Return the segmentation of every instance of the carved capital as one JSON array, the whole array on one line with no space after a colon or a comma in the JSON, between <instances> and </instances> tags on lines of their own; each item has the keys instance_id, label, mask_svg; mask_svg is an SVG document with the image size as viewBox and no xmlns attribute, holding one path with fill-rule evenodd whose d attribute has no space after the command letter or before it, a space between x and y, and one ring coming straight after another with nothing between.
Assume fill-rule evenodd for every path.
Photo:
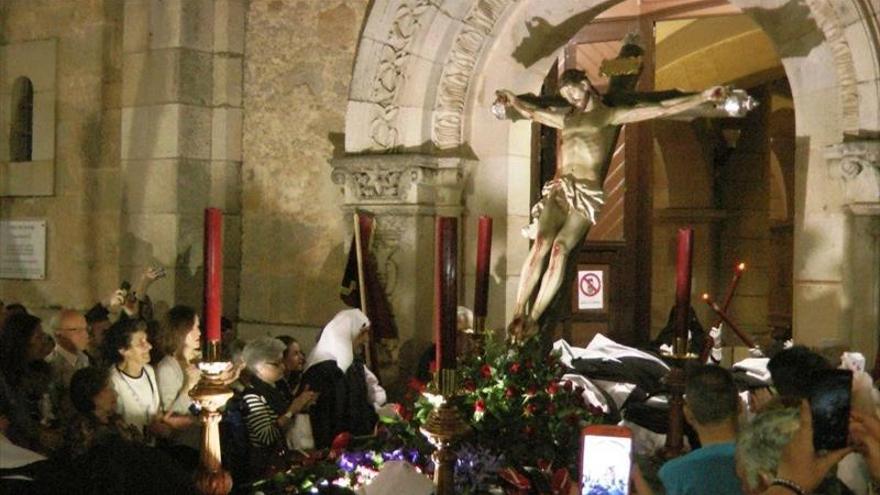
<instances>
[{"instance_id":1,"label":"carved capital","mask_svg":"<svg viewBox=\"0 0 880 495\"><path fill-rule=\"evenodd\" d=\"M408 205L453 206L460 205L462 186L462 160L455 158L440 158L426 155L408 154L399 154L387 155L372 154L350 156L331 160L332 168L331 177L334 183L342 187L345 206Z\"/></svg>"},{"instance_id":2,"label":"carved capital","mask_svg":"<svg viewBox=\"0 0 880 495\"><path fill-rule=\"evenodd\" d=\"M854 214L865 215L880 215L880 140L846 142L826 147L825 155L831 177L838 179L842 182L844 193L844 203Z\"/></svg>"}]
</instances>

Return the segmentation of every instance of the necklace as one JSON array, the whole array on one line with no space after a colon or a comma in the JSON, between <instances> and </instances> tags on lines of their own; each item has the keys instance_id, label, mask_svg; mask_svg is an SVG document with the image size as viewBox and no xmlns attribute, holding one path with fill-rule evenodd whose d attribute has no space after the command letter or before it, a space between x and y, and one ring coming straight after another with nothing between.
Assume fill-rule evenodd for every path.
<instances>
[{"instance_id":1,"label":"necklace","mask_svg":"<svg viewBox=\"0 0 880 495\"><path fill-rule=\"evenodd\" d=\"M131 377L117 366L116 365L116 370L122 375L123 379L135 400L145 411L148 416L151 412L152 399L154 394L154 387L150 375L145 368L142 367L141 376L136 378ZM150 388L150 395L147 401L145 403L141 396L133 386L131 380L140 380L145 374Z\"/></svg>"}]
</instances>

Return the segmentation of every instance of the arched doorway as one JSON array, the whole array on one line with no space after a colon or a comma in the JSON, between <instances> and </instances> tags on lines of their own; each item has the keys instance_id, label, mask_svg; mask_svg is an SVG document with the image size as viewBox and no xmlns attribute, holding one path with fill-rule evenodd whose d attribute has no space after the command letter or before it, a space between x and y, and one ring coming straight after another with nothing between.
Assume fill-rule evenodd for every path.
<instances>
[{"instance_id":1,"label":"arched doorway","mask_svg":"<svg viewBox=\"0 0 880 495\"><path fill-rule=\"evenodd\" d=\"M488 111L496 88L505 87L517 92L536 91L567 41L585 24L609 7L628 8L623 1L601 1L477 0L438 6L423 0L387 0L374 2L361 37L346 120L346 153L355 154L386 152L433 157L469 157L457 165L463 191L464 253L472 251L472 231L466 219L484 212L496 217L495 254L489 321L491 326L503 326L511 309L519 268L528 246L517 234L527 219L531 172L530 165L531 142L529 126L495 121ZM791 84L796 122L793 204L794 265L792 286L795 339L805 344L858 344L867 352L877 337L877 316L862 319L869 327L855 329L851 304L860 297L876 316L878 303L857 295L866 283L875 295L880 274L872 273L869 281L853 281L853 260L874 257L878 239L869 237L870 245L853 254L852 248L866 237L852 228L853 205L865 203L848 194L845 183L828 181L827 148L852 140L865 141L880 128L876 100L879 86L877 13L868 0L836 2L735 0L730 3L752 19L771 39ZM641 1L642 8L694 8L700 11L729 8L725 2L658 2ZM861 174L858 180L876 188L874 175ZM876 216L859 223L876 227ZM465 264L465 282L469 282L469 265Z\"/></svg>"}]
</instances>

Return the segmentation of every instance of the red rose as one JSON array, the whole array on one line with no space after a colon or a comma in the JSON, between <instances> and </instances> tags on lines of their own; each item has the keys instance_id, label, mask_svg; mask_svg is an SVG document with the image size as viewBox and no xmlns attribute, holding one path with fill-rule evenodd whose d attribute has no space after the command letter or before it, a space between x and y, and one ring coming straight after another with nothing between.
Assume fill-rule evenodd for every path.
<instances>
[{"instance_id":1,"label":"red rose","mask_svg":"<svg viewBox=\"0 0 880 495\"><path fill-rule=\"evenodd\" d=\"M426 384L414 377L411 377L408 382L408 387L413 390L419 393L424 392L426 388Z\"/></svg>"},{"instance_id":2,"label":"red rose","mask_svg":"<svg viewBox=\"0 0 880 495\"><path fill-rule=\"evenodd\" d=\"M475 413L484 413L485 411L485 403L482 399L478 399L475 403L474 405L474 409Z\"/></svg>"},{"instance_id":3,"label":"red rose","mask_svg":"<svg viewBox=\"0 0 880 495\"><path fill-rule=\"evenodd\" d=\"M404 405L400 404L394 404L393 408L396 414L404 421L410 421L412 418L412 412L407 409Z\"/></svg>"},{"instance_id":4,"label":"red rose","mask_svg":"<svg viewBox=\"0 0 880 495\"><path fill-rule=\"evenodd\" d=\"M566 391L567 392L572 392L573 388L572 382L570 381L566 381L563 383L563 387Z\"/></svg>"},{"instance_id":5,"label":"red rose","mask_svg":"<svg viewBox=\"0 0 880 495\"><path fill-rule=\"evenodd\" d=\"M587 405L587 409L591 415L596 416L601 416L605 413L601 407L591 404Z\"/></svg>"},{"instance_id":6,"label":"red rose","mask_svg":"<svg viewBox=\"0 0 880 495\"><path fill-rule=\"evenodd\" d=\"M463 384L462 386L465 391L469 393L472 393L476 391L476 385L474 381L470 380L466 380Z\"/></svg>"},{"instance_id":7,"label":"red rose","mask_svg":"<svg viewBox=\"0 0 880 495\"><path fill-rule=\"evenodd\" d=\"M559 386L556 382L552 382L548 384L546 388L546 392L551 396L553 396L558 392Z\"/></svg>"},{"instance_id":8,"label":"red rose","mask_svg":"<svg viewBox=\"0 0 880 495\"><path fill-rule=\"evenodd\" d=\"M509 399L510 399L514 397L518 394L518 390L513 386L509 386L505 391L505 397Z\"/></svg>"},{"instance_id":9,"label":"red rose","mask_svg":"<svg viewBox=\"0 0 880 495\"><path fill-rule=\"evenodd\" d=\"M490 365L486 364L485 364L481 366L480 371L480 375L484 378L489 379L492 375L493 371Z\"/></svg>"},{"instance_id":10,"label":"red rose","mask_svg":"<svg viewBox=\"0 0 880 495\"><path fill-rule=\"evenodd\" d=\"M552 462L546 459L539 459L536 463L538 469L544 472L549 472L552 466Z\"/></svg>"},{"instance_id":11,"label":"red rose","mask_svg":"<svg viewBox=\"0 0 880 495\"><path fill-rule=\"evenodd\" d=\"M569 473L566 468L558 468L554 473L551 480L551 488L555 494L556 493L565 494L570 492L572 481Z\"/></svg>"},{"instance_id":12,"label":"red rose","mask_svg":"<svg viewBox=\"0 0 880 495\"><path fill-rule=\"evenodd\" d=\"M514 362L510 364L509 368L509 372L512 374L517 374L520 370L520 365L518 362Z\"/></svg>"},{"instance_id":13,"label":"red rose","mask_svg":"<svg viewBox=\"0 0 880 495\"><path fill-rule=\"evenodd\" d=\"M538 407L534 402L533 402L526 404L524 407L524 415L527 416L532 416L537 411Z\"/></svg>"},{"instance_id":14,"label":"red rose","mask_svg":"<svg viewBox=\"0 0 880 495\"><path fill-rule=\"evenodd\" d=\"M527 390L526 393L527 396L532 397L536 395L537 393L537 387L534 385L530 385Z\"/></svg>"},{"instance_id":15,"label":"red rose","mask_svg":"<svg viewBox=\"0 0 880 495\"><path fill-rule=\"evenodd\" d=\"M341 432L335 436L332 442L331 446L331 450L337 451L345 449L349 444L351 440L352 436L349 432Z\"/></svg>"}]
</instances>

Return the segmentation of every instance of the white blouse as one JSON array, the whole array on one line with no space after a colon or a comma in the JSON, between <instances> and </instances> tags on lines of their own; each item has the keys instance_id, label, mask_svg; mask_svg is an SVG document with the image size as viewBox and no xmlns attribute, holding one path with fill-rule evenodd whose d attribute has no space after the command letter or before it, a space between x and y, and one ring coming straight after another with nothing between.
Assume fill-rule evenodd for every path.
<instances>
[{"instance_id":1,"label":"white blouse","mask_svg":"<svg viewBox=\"0 0 880 495\"><path fill-rule=\"evenodd\" d=\"M190 414L190 407L193 402L187 393L180 393L185 381L184 372L176 358L170 355L164 357L159 363L156 368L156 372L158 381L158 388L162 407L164 411L172 411L177 414L181 414L186 415Z\"/></svg>"},{"instance_id":2,"label":"white blouse","mask_svg":"<svg viewBox=\"0 0 880 495\"><path fill-rule=\"evenodd\" d=\"M115 366L111 366L111 382L117 394L117 411L127 423L143 428L148 425L160 409L159 391L155 373L151 365L145 365L140 377L133 378L122 372Z\"/></svg>"}]
</instances>

